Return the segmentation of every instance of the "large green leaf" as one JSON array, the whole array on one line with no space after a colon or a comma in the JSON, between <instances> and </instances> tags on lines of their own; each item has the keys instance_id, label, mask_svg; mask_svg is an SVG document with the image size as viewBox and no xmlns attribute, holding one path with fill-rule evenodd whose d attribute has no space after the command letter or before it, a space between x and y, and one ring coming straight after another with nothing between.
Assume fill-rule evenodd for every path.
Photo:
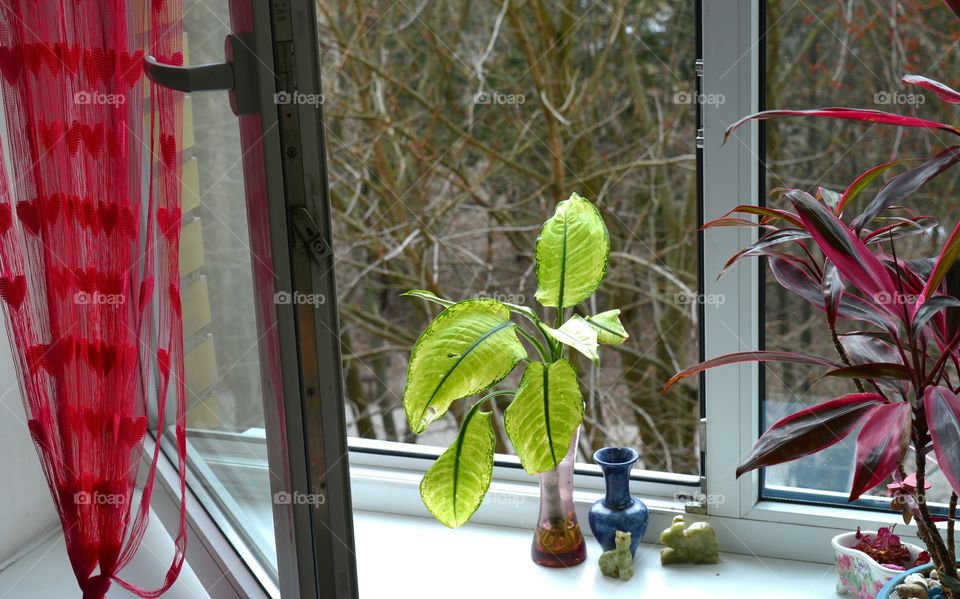
<instances>
[{"instance_id":1,"label":"large green leaf","mask_svg":"<svg viewBox=\"0 0 960 599\"><path fill-rule=\"evenodd\" d=\"M455 528L465 524L480 506L491 482L496 439L491 422L491 413L478 411L479 402L468 411L455 442L442 454L425 474L420 485L420 492L423 502L436 519L448 527Z\"/></svg>"},{"instance_id":2,"label":"large green leaf","mask_svg":"<svg viewBox=\"0 0 960 599\"><path fill-rule=\"evenodd\" d=\"M555 340L576 350L595 362L599 362L598 347L598 331L579 315L574 315L557 329L543 325L544 330Z\"/></svg>"},{"instance_id":3,"label":"large green leaf","mask_svg":"<svg viewBox=\"0 0 960 599\"><path fill-rule=\"evenodd\" d=\"M584 405L575 370L567 360L559 360L546 366L541 362L532 362L527 366L513 402L504 412L504 423L507 434L526 471L531 474L554 470L567 453L575 431L583 417Z\"/></svg>"},{"instance_id":4,"label":"large green leaf","mask_svg":"<svg viewBox=\"0 0 960 599\"><path fill-rule=\"evenodd\" d=\"M597 329L599 342L604 344L617 345L622 344L629 336L625 330L619 319L620 309L614 309L591 316L587 316L586 320L591 326Z\"/></svg>"},{"instance_id":5,"label":"large green leaf","mask_svg":"<svg viewBox=\"0 0 960 599\"><path fill-rule=\"evenodd\" d=\"M456 302L442 298L427 290L416 289L401 293L401 297L414 297L446 307L452 306ZM530 308L526 306L505 302L501 302L513 312L520 314L534 321L538 320L536 313Z\"/></svg>"},{"instance_id":6,"label":"large green leaf","mask_svg":"<svg viewBox=\"0 0 960 599\"><path fill-rule=\"evenodd\" d=\"M543 305L549 307L564 308L576 305L594 293L605 277L610 250L610 242L607 228L595 206L584 198L574 193L570 198L558 204L554 215L544 224L536 243L536 266L537 284L536 299Z\"/></svg>"},{"instance_id":7,"label":"large green leaf","mask_svg":"<svg viewBox=\"0 0 960 599\"><path fill-rule=\"evenodd\" d=\"M490 299L473 299L457 303L441 312L420 336L412 349L403 398L403 403L411 430L419 435L432 421L443 416L453 401L478 393L505 378L526 354L517 336L508 308L500 302Z\"/></svg>"}]
</instances>

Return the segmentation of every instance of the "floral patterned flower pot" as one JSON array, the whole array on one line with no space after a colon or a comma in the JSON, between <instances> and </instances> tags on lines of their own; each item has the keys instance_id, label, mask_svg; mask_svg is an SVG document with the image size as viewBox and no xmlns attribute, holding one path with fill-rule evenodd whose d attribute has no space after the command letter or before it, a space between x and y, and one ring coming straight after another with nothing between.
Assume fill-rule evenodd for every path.
<instances>
[{"instance_id":1,"label":"floral patterned flower pot","mask_svg":"<svg viewBox=\"0 0 960 599\"><path fill-rule=\"evenodd\" d=\"M858 599L873 599L877 597L884 585L892 579L904 574L905 570L886 567L878 563L866 554L858 550L852 549L857 540L855 531L835 536L831 541L836 557L836 568L839 579L836 588L837 592L843 594L850 594ZM916 560L922 551L920 547L907 543L903 544L909 549L912 560ZM877 531L862 531L863 534L876 535Z\"/></svg>"}]
</instances>

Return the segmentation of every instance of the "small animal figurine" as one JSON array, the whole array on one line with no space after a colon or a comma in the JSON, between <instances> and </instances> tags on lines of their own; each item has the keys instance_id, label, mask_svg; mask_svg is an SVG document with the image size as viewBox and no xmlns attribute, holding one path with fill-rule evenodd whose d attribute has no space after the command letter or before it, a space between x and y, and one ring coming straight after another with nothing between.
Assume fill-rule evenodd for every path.
<instances>
[{"instance_id":1,"label":"small animal figurine","mask_svg":"<svg viewBox=\"0 0 960 599\"><path fill-rule=\"evenodd\" d=\"M631 533L617 530L615 536L615 548L609 551L602 553L599 559L599 566L602 574L607 577L616 578L626 581L630 580L634 573L632 567L633 556L630 550L631 540Z\"/></svg>"},{"instance_id":2,"label":"small animal figurine","mask_svg":"<svg viewBox=\"0 0 960 599\"><path fill-rule=\"evenodd\" d=\"M906 599L927 599L929 596L927 588L921 584L915 583L911 583L909 584L901 584L896 586L895 589L898 597Z\"/></svg>"},{"instance_id":3,"label":"small animal figurine","mask_svg":"<svg viewBox=\"0 0 960 599\"><path fill-rule=\"evenodd\" d=\"M661 552L661 565L685 563L702 564L714 564L719 562L718 549L715 532L707 522L697 522L684 529L684 516L678 514L673 520L671 527L663 531L660 536L660 543L667 546Z\"/></svg>"}]
</instances>

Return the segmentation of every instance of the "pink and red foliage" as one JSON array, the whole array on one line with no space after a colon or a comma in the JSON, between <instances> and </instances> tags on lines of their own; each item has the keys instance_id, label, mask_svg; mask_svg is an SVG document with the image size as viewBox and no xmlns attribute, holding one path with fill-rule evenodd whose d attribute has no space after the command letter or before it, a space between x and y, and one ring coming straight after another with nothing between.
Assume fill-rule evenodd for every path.
<instances>
[{"instance_id":1,"label":"pink and red foliage","mask_svg":"<svg viewBox=\"0 0 960 599\"><path fill-rule=\"evenodd\" d=\"M922 551L916 559L912 558L909 550L891 530L885 527L879 528L876 535L863 534L858 526L856 534L857 542L852 548L863 552L883 566L900 568L905 569L929 563L930 555Z\"/></svg>"}]
</instances>

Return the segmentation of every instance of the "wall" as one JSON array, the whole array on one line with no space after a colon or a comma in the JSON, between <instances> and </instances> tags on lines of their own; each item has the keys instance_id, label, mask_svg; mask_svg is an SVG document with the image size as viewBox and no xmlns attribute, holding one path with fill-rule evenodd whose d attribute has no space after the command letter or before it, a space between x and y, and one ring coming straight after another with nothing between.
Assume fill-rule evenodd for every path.
<instances>
[{"instance_id":1,"label":"wall","mask_svg":"<svg viewBox=\"0 0 960 599\"><path fill-rule=\"evenodd\" d=\"M57 525L57 518L34 446L29 436L23 407L5 327L0 326L0 479L5 489L0 506L0 565L5 562Z\"/></svg>"}]
</instances>

